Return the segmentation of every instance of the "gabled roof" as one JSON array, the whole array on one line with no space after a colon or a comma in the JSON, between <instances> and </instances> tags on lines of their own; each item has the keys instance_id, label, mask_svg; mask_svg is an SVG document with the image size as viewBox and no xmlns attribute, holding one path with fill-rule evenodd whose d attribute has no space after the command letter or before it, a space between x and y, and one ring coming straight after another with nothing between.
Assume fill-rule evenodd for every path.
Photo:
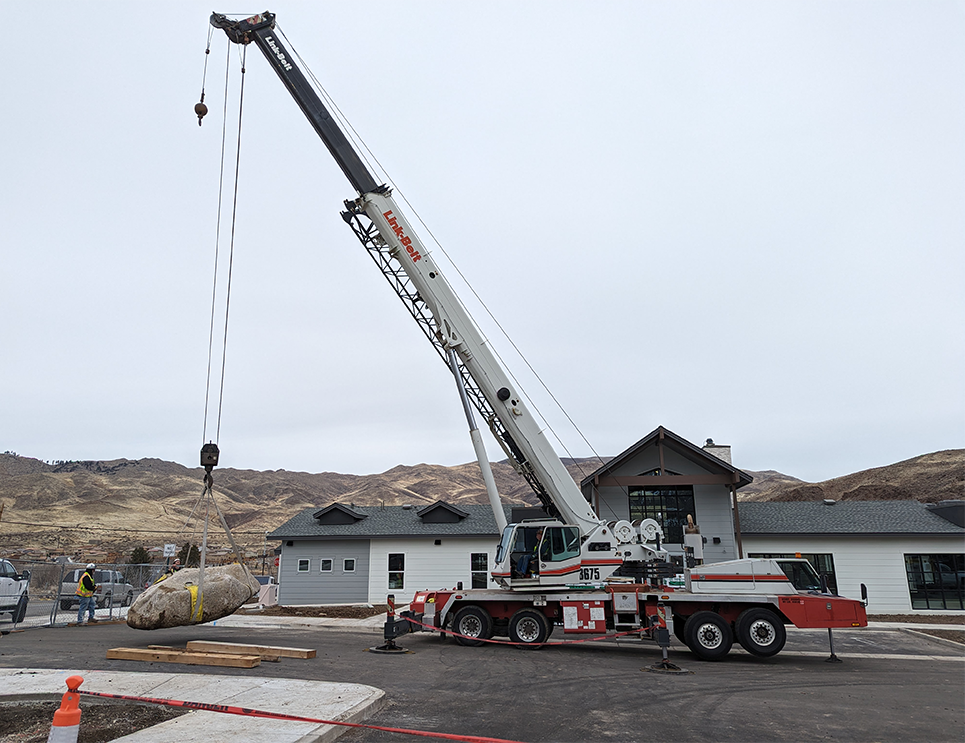
<instances>
[{"instance_id":1,"label":"gabled roof","mask_svg":"<svg viewBox=\"0 0 965 743\"><path fill-rule=\"evenodd\" d=\"M617 469L638 454L643 449L658 443L665 446L711 472L731 474L736 476L735 488L740 488L751 483L754 478L674 433L661 425L623 452L583 479L581 487L585 486L596 478L607 475Z\"/></svg>"},{"instance_id":2,"label":"gabled roof","mask_svg":"<svg viewBox=\"0 0 965 743\"><path fill-rule=\"evenodd\" d=\"M437 502L426 506L416 511L417 515L422 519L439 509L442 509L449 512L460 519L460 520L469 516L469 513L443 501L437 501Z\"/></svg>"},{"instance_id":3,"label":"gabled roof","mask_svg":"<svg viewBox=\"0 0 965 743\"><path fill-rule=\"evenodd\" d=\"M323 519L326 515L330 514L335 510L349 517L355 521L363 519L367 517L367 515L356 510L354 506L350 507L344 505L340 503L334 503L313 513L313 518L318 519Z\"/></svg>"},{"instance_id":4,"label":"gabled roof","mask_svg":"<svg viewBox=\"0 0 965 743\"><path fill-rule=\"evenodd\" d=\"M317 507L305 509L267 535L269 539L340 539L420 536L425 537L459 537L484 536L498 538L499 531L491 507L487 505L467 504L460 508L440 502L420 509L405 507L355 506L353 511L365 517L351 523L341 524L323 524L313 516L320 511ZM441 507L446 512L465 514L452 522L435 523L425 521L420 514ZM506 505L504 509L508 521L512 509Z\"/></svg>"},{"instance_id":5,"label":"gabled roof","mask_svg":"<svg viewBox=\"0 0 965 743\"><path fill-rule=\"evenodd\" d=\"M742 502L738 504L742 532L743 536L754 535L965 535L965 529L932 512L924 503L910 501L837 501L829 505L822 501L794 502Z\"/></svg>"}]
</instances>

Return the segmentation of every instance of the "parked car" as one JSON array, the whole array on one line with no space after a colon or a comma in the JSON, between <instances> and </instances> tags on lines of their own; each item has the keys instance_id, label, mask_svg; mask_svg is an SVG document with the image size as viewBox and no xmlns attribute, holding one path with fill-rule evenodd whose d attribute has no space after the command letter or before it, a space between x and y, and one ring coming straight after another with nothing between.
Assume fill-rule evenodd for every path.
<instances>
[{"instance_id":1,"label":"parked car","mask_svg":"<svg viewBox=\"0 0 965 743\"><path fill-rule=\"evenodd\" d=\"M97 586L94 594L96 606L100 608L106 607L112 604L117 605L129 606L134 600L134 588L119 571L111 570L94 570L94 579ZM74 606L78 606L80 598L74 592L84 570L82 567L65 575L61 588L60 605L61 610L68 610Z\"/></svg>"},{"instance_id":2,"label":"parked car","mask_svg":"<svg viewBox=\"0 0 965 743\"><path fill-rule=\"evenodd\" d=\"M10 561L3 559L0 563L0 613L10 612L14 623L20 623L25 616L29 599L28 590L30 574L28 570L19 573Z\"/></svg>"},{"instance_id":3,"label":"parked car","mask_svg":"<svg viewBox=\"0 0 965 743\"><path fill-rule=\"evenodd\" d=\"M943 563L938 563L936 572L938 579L938 584L945 588L951 588L956 589L965 587L965 571L957 571L953 568Z\"/></svg>"}]
</instances>

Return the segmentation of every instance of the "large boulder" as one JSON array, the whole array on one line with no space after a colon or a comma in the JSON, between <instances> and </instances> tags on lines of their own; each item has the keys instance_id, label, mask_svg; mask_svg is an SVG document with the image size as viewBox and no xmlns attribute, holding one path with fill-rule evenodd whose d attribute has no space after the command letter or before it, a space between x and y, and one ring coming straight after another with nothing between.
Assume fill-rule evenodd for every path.
<instances>
[{"instance_id":1,"label":"large boulder","mask_svg":"<svg viewBox=\"0 0 965 743\"><path fill-rule=\"evenodd\" d=\"M128 609L127 623L132 628L150 630L210 622L231 614L258 594L260 585L239 563L226 566L206 567L204 571L203 583L198 591L200 575L199 568L186 568L146 589Z\"/></svg>"}]
</instances>

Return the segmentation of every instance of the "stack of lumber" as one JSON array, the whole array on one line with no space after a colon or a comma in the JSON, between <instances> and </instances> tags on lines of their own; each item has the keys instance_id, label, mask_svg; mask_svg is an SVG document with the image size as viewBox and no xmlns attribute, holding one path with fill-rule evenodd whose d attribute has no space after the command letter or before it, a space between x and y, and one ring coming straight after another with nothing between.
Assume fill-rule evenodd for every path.
<instances>
[{"instance_id":1,"label":"stack of lumber","mask_svg":"<svg viewBox=\"0 0 965 743\"><path fill-rule=\"evenodd\" d=\"M105 658L113 660L130 660L137 661L244 668L251 668L257 666L263 661L276 663L281 657L308 659L316 657L316 650L310 649L209 641L189 641L184 648L158 645L149 645L145 648L136 648L122 647L109 649Z\"/></svg>"}]
</instances>

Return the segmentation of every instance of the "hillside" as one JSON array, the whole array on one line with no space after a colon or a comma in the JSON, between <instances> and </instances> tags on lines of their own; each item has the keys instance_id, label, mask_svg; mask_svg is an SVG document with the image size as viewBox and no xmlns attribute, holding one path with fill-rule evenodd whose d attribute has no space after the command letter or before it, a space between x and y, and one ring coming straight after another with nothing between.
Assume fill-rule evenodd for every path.
<instances>
[{"instance_id":1,"label":"hillside","mask_svg":"<svg viewBox=\"0 0 965 743\"><path fill-rule=\"evenodd\" d=\"M7 453L0 455L0 503L4 504L0 535L4 554L37 547L50 554L94 548L127 552L136 545L156 545L168 541L186 541L198 527L197 518L182 529L201 493L203 470L156 459L48 463ZM449 467L426 464L398 467L373 475L215 469L215 494L239 542L260 547L265 534L302 509L338 501L363 505L420 505L442 500L455 504L488 502L476 462ZM819 500L823 498L873 500L914 499L924 502L961 498L965 489L965 449L933 453L819 483L809 483L775 471L748 472L755 482L739 491L740 500ZM536 498L505 460L492 465L498 489L507 503L533 505ZM598 460L564 460L577 483L598 466ZM218 528L215 542L225 543Z\"/></svg>"},{"instance_id":2,"label":"hillside","mask_svg":"<svg viewBox=\"0 0 965 743\"><path fill-rule=\"evenodd\" d=\"M69 552L81 546L100 544L124 553L136 545L187 540L197 527L197 518L182 529L203 490L203 470L156 459L48 463L7 453L0 455L0 502L5 506L0 531L5 552L32 547L51 553ZM338 501L366 505L424 505L442 499L454 504L488 502L476 462L449 467L425 464L396 467L375 475L222 469L215 469L215 495L238 541L261 546L265 534L302 509ZM525 483L505 461L493 464L494 477L505 503L535 505L535 497ZM581 461L565 460L576 480L582 479ZM587 473L595 466L582 464ZM218 528L215 538L224 543Z\"/></svg>"},{"instance_id":3,"label":"hillside","mask_svg":"<svg viewBox=\"0 0 965 743\"><path fill-rule=\"evenodd\" d=\"M819 500L827 498L838 500L914 500L931 503L965 497L965 450L958 449L934 452L885 466L866 470L817 483L809 483L772 471L753 473L755 482L739 491L739 500L802 501Z\"/></svg>"}]
</instances>

